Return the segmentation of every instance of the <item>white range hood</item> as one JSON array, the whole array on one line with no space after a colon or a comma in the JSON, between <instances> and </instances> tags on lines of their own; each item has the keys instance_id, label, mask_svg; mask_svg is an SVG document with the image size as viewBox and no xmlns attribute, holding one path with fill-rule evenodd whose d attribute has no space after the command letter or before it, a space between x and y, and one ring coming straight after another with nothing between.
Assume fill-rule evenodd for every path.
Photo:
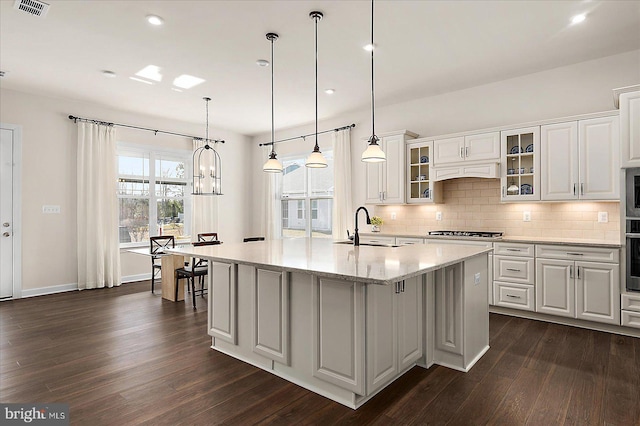
<instances>
[{"instance_id":1,"label":"white range hood","mask_svg":"<svg viewBox=\"0 0 640 426\"><path fill-rule=\"evenodd\" d=\"M467 165L463 164L439 167L433 166L431 172L431 179L435 181L440 181L449 179L470 177L481 178L500 178L500 163L494 162L489 163L473 164Z\"/></svg>"}]
</instances>

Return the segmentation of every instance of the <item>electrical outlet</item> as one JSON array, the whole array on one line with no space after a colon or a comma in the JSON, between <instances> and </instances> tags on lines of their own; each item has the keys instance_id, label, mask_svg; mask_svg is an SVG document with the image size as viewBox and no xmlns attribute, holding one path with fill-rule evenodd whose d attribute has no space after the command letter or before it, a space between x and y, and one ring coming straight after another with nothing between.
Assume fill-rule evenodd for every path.
<instances>
[{"instance_id":1,"label":"electrical outlet","mask_svg":"<svg viewBox=\"0 0 640 426\"><path fill-rule=\"evenodd\" d=\"M397 216L396 217L396 212L391 212L391 220L396 220Z\"/></svg>"},{"instance_id":2,"label":"electrical outlet","mask_svg":"<svg viewBox=\"0 0 640 426\"><path fill-rule=\"evenodd\" d=\"M42 208L42 212L46 214L60 214L61 210L59 205L43 205Z\"/></svg>"},{"instance_id":3,"label":"electrical outlet","mask_svg":"<svg viewBox=\"0 0 640 426\"><path fill-rule=\"evenodd\" d=\"M531 212L529 211L524 211L523 214L523 221L526 222L530 222L531 220Z\"/></svg>"},{"instance_id":4,"label":"electrical outlet","mask_svg":"<svg viewBox=\"0 0 640 426\"><path fill-rule=\"evenodd\" d=\"M436 219L437 221L441 221L442 219L442 212L438 211L436 213Z\"/></svg>"},{"instance_id":5,"label":"electrical outlet","mask_svg":"<svg viewBox=\"0 0 640 426\"><path fill-rule=\"evenodd\" d=\"M607 223L608 221L608 212L598 212L598 222L601 223Z\"/></svg>"}]
</instances>

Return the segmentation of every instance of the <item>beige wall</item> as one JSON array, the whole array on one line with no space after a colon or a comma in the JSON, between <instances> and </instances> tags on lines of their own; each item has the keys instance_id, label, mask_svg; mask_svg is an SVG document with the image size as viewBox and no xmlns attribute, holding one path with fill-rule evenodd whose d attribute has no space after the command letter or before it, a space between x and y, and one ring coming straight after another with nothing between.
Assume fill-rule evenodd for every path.
<instances>
[{"instance_id":1,"label":"beige wall","mask_svg":"<svg viewBox=\"0 0 640 426\"><path fill-rule=\"evenodd\" d=\"M376 133L407 129L424 137L496 127L582 114L614 110L612 89L640 83L640 50L567 66L449 93L385 106L379 101L376 108ZM352 130L352 187L354 207L365 204L365 169L360 157L371 131L370 110L363 109L319 122L319 129L323 130L355 122L357 127ZM252 169L254 186L261 183L264 175L260 168L266 159L256 144L270 139L269 133L253 137L252 156ZM259 193L252 201L252 228L254 233L262 231L264 225L259 207L265 202ZM312 132L315 125L311 123L306 126L276 131L276 140ZM307 142L306 146L299 141L280 144L285 150L284 145L293 144L299 149L310 149L311 145ZM319 102L322 110L322 97Z\"/></svg>"},{"instance_id":2,"label":"beige wall","mask_svg":"<svg viewBox=\"0 0 640 426\"><path fill-rule=\"evenodd\" d=\"M29 294L46 293L46 288L75 285L77 280L76 221L76 150L77 136L76 125L66 116L73 115L199 136L204 136L204 123L199 123L200 116L195 118L195 123L169 121L88 103L42 96L2 89L0 95L0 122L22 126L22 274L22 289ZM239 241L245 234L249 217L246 207L249 202L249 196L244 189L247 185L246 169L238 166L249 156L249 138L232 132L210 129L211 134L228 142L219 148L223 163L223 182L225 194L219 201L220 209L219 214L220 238L224 241ZM190 139L118 127L116 131L118 141L179 149L192 150L192 143ZM150 273L149 258L128 253L122 256L122 276ZM61 214L42 214L43 204L61 205ZM197 96L193 102L201 102Z\"/></svg>"},{"instance_id":3,"label":"beige wall","mask_svg":"<svg viewBox=\"0 0 640 426\"><path fill-rule=\"evenodd\" d=\"M611 202L517 203L500 203L500 179L461 178L443 182L443 204L412 206L375 206L375 214L383 218L382 232L387 233L425 235L428 231L443 230L498 231L509 237L562 237L576 239L597 239L620 243L619 202ZM606 223L598 223L598 212L607 212L610 220ZM531 222L523 222L523 214L526 210L531 213ZM437 211L442 212L442 221L435 221ZM391 219L392 213L396 214L396 220Z\"/></svg>"}]
</instances>

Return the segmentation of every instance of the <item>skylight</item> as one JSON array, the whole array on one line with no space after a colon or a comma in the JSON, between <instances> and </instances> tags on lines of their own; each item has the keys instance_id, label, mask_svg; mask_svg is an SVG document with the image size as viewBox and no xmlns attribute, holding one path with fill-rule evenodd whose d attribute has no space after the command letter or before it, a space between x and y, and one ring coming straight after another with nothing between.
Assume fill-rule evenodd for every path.
<instances>
[{"instance_id":1,"label":"skylight","mask_svg":"<svg viewBox=\"0 0 640 426\"><path fill-rule=\"evenodd\" d=\"M189 89L204 82L205 80L194 76L183 74L173 80L173 85L179 88L185 89Z\"/></svg>"},{"instance_id":2,"label":"skylight","mask_svg":"<svg viewBox=\"0 0 640 426\"><path fill-rule=\"evenodd\" d=\"M143 78L158 82L162 82L162 74L160 73L161 69L160 67L153 65L149 65L144 68L136 73L135 75Z\"/></svg>"}]
</instances>

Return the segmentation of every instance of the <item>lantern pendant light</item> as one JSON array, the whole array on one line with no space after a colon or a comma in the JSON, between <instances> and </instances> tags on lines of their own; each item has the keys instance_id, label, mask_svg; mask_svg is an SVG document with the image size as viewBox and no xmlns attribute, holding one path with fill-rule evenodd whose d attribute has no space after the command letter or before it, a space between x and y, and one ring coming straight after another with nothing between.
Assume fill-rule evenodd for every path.
<instances>
[{"instance_id":1,"label":"lantern pendant light","mask_svg":"<svg viewBox=\"0 0 640 426\"><path fill-rule=\"evenodd\" d=\"M315 24L315 144L313 152L307 158L305 165L310 168L326 168L328 165L326 160L319 148L318 141L318 63L317 34L317 22L323 18L323 14L318 11L312 11L309 15L310 18L314 20Z\"/></svg>"},{"instance_id":2,"label":"lantern pendant light","mask_svg":"<svg viewBox=\"0 0 640 426\"><path fill-rule=\"evenodd\" d=\"M214 148L209 145L209 109L208 105L211 100L209 97L204 97L206 104L206 136L204 140L204 145L194 151L192 162L193 168L193 190L192 195L222 195L221 188L221 162L219 154ZM205 173L205 166L208 166L208 174ZM216 143L219 141L215 140L212 142Z\"/></svg>"},{"instance_id":3,"label":"lantern pendant light","mask_svg":"<svg viewBox=\"0 0 640 426\"><path fill-rule=\"evenodd\" d=\"M364 162L376 163L386 161L386 156L378 144L379 140L375 133L375 120L374 75L374 52L375 48L374 43L374 1L372 0L371 3L371 41L370 45L371 51L371 104L372 126L372 134L369 140L367 149L363 153L361 159Z\"/></svg>"},{"instance_id":4,"label":"lantern pendant light","mask_svg":"<svg viewBox=\"0 0 640 426\"><path fill-rule=\"evenodd\" d=\"M279 38L278 34L272 33L267 33L266 37L271 43L271 151L269 155L269 158L263 167L263 171L269 173L281 173L283 170L283 164L277 159L277 155L275 151L274 124L274 69L273 71L274 66L273 43Z\"/></svg>"}]
</instances>

